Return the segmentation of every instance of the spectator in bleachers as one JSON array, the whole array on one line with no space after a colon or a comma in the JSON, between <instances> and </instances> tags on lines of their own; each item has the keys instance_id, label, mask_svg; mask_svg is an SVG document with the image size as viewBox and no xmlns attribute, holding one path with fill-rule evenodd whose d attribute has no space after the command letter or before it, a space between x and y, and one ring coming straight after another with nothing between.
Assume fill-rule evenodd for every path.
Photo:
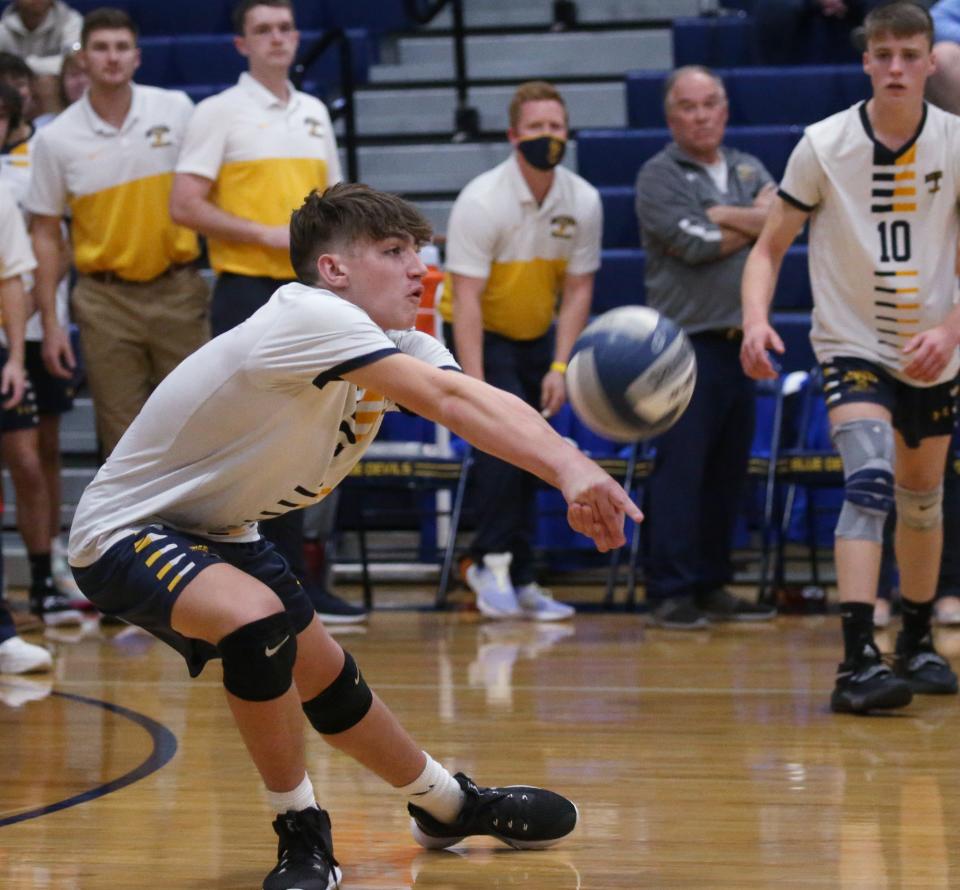
<instances>
[{"instance_id":1,"label":"spectator in bleachers","mask_svg":"<svg viewBox=\"0 0 960 890\"><path fill-rule=\"evenodd\" d=\"M770 65L799 64L805 62L830 63L852 62L856 55L851 43L851 35L871 9L889 0L763 0L755 4L753 12L756 22L756 41L760 63Z\"/></svg>"},{"instance_id":2,"label":"spectator in bleachers","mask_svg":"<svg viewBox=\"0 0 960 890\"><path fill-rule=\"evenodd\" d=\"M4 464L8 467L17 497L17 523L27 550L31 570L30 599L32 610L49 625L79 623L82 615L70 606L69 597L79 593L65 560L60 558L60 571L55 571L53 565L54 548L60 545L60 500L59 417L73 406L73 382L53 376L45 367L42 358L42 327L38 313L33 313L27 322L25 356L27 383L26 393L16 411L6 412L0 434L0 450ZM33 128L19 120L21 96L14 88L0 80L0 178L11 188L21 213L29 182ZM66 281L62 279L58 288L57 301L59 315L66 323L68 298ZM33 285L32 273L25 281L29 291ZM64 557L60 546L58 556Z\"/></svg>"},{"instance_id":3,"label":"spectator in bleachers","mask_svg":"<svg viewBox=\"0 0 960 890\"><path fill-rule=\"evenodd\" d=\"M24 124L30 125L39 112L34 87L35 78L31 70L22 57L5 51L0 51L0 81L8 84L16 89L20 93L22 102L21 119Z\"/></svg>"},{"instance_id":4,"label":"spectator in bleachers","mask_svg":"<svg viewBox=\"0 0 960 890\"><path fill-rule=\"evenodd\" d=\"M105 455L110 453L159 380L208 338L208 289L195 267L199 251L195 233L174 224L167 210L175 160L193 104L183 92L136 85L132 79L140 60L136 26L123 10L104 8L90 13L84 20L80 51L91 83L87 94L38 133L34 146L32 176L26 200L38 263L34 293L43 317L43 355L50 372L66 379L72 376L76 363L70 338L56 310L56 292L61 274L61 222L69 214L77 278L71 306L79 329L87 380L93 401L100 444Z\"/></svg>"},{"instance_id":5,"label":"spectator in bleachers","mask_svg":"<svg viewBox=\"0 0 960 890\"><path fill-rule=\"evenodd\" d=\"M294 89L288 77L300 41L290 0L243 0L234 8L235 46L250 66L235 86L200 103L190 122L178 162L170 209L175 221L207 236L211 264L217 275L211 310L212 334L217 336L242 322L268 301L275 290L295 278L289 255L289 217L309 193L340 181L341 172L333 126L327 108L319 99ZM318 612L327 623L350 623L365 620L366 611L335 596L319 579L310 579L303 554L304 528L302 511L295 511L263 524L263 534L279 548L307 589ZM332 495L319 509L336 510L336 495Z\"/></svg>"},{"instance_id":6,"label":"spectator in bleachers","mask_svg":"<svg viewBox=\"0 0 960 890\"><path fill-rule=\"evenodd\" d=\"M458 196L451 213L447 235L447 284L440 305L447 335L466 374L510 392L552 417L566 401L564 374L570 352L589 315L595 274L600 264L602 210L598 190L560 164L568 136L568 115L562 95L550 84L536 80L519 86L510 104L508 137L514 150L506 161L471 181ZM480 496L478 524L466 577L482 613L493 618L530 617L540 621L572 618L574 608L554 600L535 580L532 545L535 528L536 482L531 476L487 454L478 453L473 474Z\"/></svg>"},{"instance_id":7,"label":"spectator in bleachers","mask_svg":"<svg viewBox=\"0 0 960 890\"><path fill-rule=\"evenodd\" d=\"M934 103L945 110L955 114L960 113L960 0L940 0L931 7L931 14L934 24L934 46L933 53L936 67L927 84L927 97Z\"/></svg>"},{"instance_id":8,"label":"spectator in bleachers","mask_svg":"<svg viewBox=\"0 0 960 890\"><path fill-rule=\"evenodd\" d=\"M13 195L7 186L0 181L0 312L7 343L0 350L0 399L0 428L4 427L9 415L15 415L25 390L25 374L23 364L26 311L26 297L22 276L32 271L36 266L29 239ZM24 673L49 670L53 664L47 649L28 643L18 636L12 615L7 604L0 597L0 673ZM0 589L2 589L2 553L0 553Z\"/></svg>"},{"instance_id":9,"label":"spectator in bleachers","mask_svg":"<svg viewBox=\"0 0 960 890\"><path fill-rule=\"evenodd\" d=\"M648 304L681 326L689 335L698 360L697 382L689 407L675 426L657 440L655 466L647 488L646 593L655 621L663 627L693 630L707 627L710 619L742 621L771 619L774 610L736 597L724 587L732 578L731 552L736 519L740 512L754 422L754 388L739 366L741 319L739 296L740 275L749 249L762 228L774 195L771 176L757 158L723 145L728 109L724 84L713 72L698 65L676 69L665 81L664 107L673 142L643 165L636 180L636 209L646 252L645 283Z\"/></svg>"},{"instance_id":10,"label":"spectator in bleachers","mask_svg":"<svg viewBox=\"0 0 960 890\"><path fill-rule=\"evenodd\" d=\"M65 55L58 80L58 89L59 111L63 110L71 105L80 98L89 85L89 79L80 59L78 48Z\"/></svg>"},{"instance_id":11,"label":"spectator in bleachers","mask_svg":"<svg viewBox=\"0 0 960 890\"><path fill-rule=\"evenodd\" d=\"M37 78L36 86L41 111L50 112L56 110L58 79L64 55L79 41L82 24L82 15L60 0L11 0L0 16L0 51L6 51L22 57Z\"/></svg>"},{"instance_id":12,"label":"spectator in bleachers","mask_svg":"<svg viewBox=\"0 0 960 890\"><path fill-rule=\"evenodd\" d=\"M915 693L957 694L958 676L933 646L931 619L943 541L943 473L957 414L960 325L955 264L960 225L960 153L960 119L924 102L925 85L932 71L933 26L927 11L913 3L895 2L875 10L866 18L864 67L871 80L872 98L808 127L789 160L770 218L746 265L743 281L744 331L742 366L755 379L776 377L768 351L783 352L784 345L768 321L769 306L782 257L808 219L810 271L814 303L812 342L822 368L831 435L844 467L844 500L835 531L835 557L845 650L830 701L833 711L861 713L907 705ZM893 670L884 663L874 637L873 622L885 518L896 505L895 547L900 574L903 625L896 641Z\"/></svg>"}]
</instances>

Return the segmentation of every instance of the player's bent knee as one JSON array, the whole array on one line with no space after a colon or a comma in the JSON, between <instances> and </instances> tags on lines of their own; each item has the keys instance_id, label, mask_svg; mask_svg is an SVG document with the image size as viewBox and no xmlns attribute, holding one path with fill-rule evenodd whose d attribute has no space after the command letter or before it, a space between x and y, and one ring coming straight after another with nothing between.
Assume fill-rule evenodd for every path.
<instances>
[{"instance_id":1,"label":"player's bent knee","mask_svg":"<svg viewBox=\"0 0 960 890\"><path fill-rule=\"evenodd\" d=\"M928 530L941 527L943 518L943 485L929 491L917 491L897 485L895 491L895 498L897 510L897 520L910 528L920 530Z\"/></svg>"},{"instance_id":2,"label":"player's bent knee","mask_svg":"<svg viewBox=\"0 0 960 890\"><path fill-rule=\"evenodd\" d=\"M332 684L312 699L303 703L303 710L316 732L327 735L343 732L359 723L368 712L373 702L373 694L363 678L355 661L349 653L344 650L345 658L343 668Z\"/></svg>"},{"instance_id":3,"label":"player's bent knee","mask_svg":"<svg viewBox=\"0 0 960 890\"><path fill-rule=\"evenodd\" d=\"M231 694L244 701L261 702L275 699L287 692L291 685L297 649L296 634L286 612L279 612L246 624L222 638L217 646L223 665L223 684Z\"/></svg>"},{"instance_id":4,"label":"player's bent knee","mask_svg":"<svg viewBox=\"0 0 960 890\"><path fill-rule=\"evenodd\" d=\"M882 542L884 522L894 503L894 480L892 463L894 451L893 429L889 421L874 419L858 419L839 424L832 432L833 441L840 454L844 469L844 499L835 533L840 538Z\"/></svg>"}]
</instances>

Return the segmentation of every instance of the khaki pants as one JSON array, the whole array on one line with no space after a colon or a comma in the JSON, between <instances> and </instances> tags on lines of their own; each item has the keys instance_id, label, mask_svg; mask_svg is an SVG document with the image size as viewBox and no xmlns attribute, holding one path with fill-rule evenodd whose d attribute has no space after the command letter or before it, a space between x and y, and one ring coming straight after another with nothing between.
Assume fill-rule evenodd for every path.
<instances>
[{"instance_id":1,"label":"khaki pants","mask_svg":"<svg viewBox=\"0 0 960 890\"><path fill-rule=\"evenodd\" d=\"M154 388L181 361L209 339L209 289L194 267L181 267L146 283L134 283L117 280L105 281L81 275L72 295L73 320L78 324L88 384L93 401L98 434L105 457L111 452Z\"/></svg>"}]
</instances>

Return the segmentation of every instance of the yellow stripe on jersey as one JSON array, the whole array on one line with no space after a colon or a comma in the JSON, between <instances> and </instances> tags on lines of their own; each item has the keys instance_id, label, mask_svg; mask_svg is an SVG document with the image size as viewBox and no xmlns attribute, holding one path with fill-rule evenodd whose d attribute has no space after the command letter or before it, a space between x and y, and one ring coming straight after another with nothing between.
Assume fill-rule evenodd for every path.
<instances>
[{"instance_id":1,"label":"yellow stripe on jersey","mask_svg":"<svg viewBox=\"0 0 960 890\"><path fill-rule=\"evenodd\" d=\"M327 163L323 160L315 158L269 158L239 162L225 163L221 168L210 199L224 211L245 219L255 219L262 224L288 226L291 212L298 208L310 191L326 189L328 179ZM290 280L295 277L287 250L273 249L258 245L208 238L211 264L215 271Z\"/></svg>"},{"instance_id":2,"label":"yellow stripe on jersey","mask_svg":"<svg viewBox=\"0 0 960 890\"><path fill-rule=\"evenodd\" d=\"M70 198L75 264L81 274L110 270L126 280L147 281L163 273L170 265L191 262L199 253L196 235L188 229L175 225L170 217L168 205L173 176L173 171L135 180L95 193Z\"/></svg>"},{"instance_id":3,"label":"yellow stripe on jersey","mask_svg":"<svg viewBox=\"0 0 960 890\"><path fill-rule=\"evenodd\" d=\"M568 261L562 258L552 259L535 259L493 263L481 299L481 306L485 330L517 340L532 340L545 334L552 324ZM440 309L445 321L452 322L453 285L451 276L447 274Z\"/></svg>"},{"instance_id":4,"label":"yellow stripe on jersey","mask_svg":"<svg viewBox=\"0 0 960 890\"><path fill-rule=\"evenodd\" d=\"M913 187L900 187L894 189L893 192L894 196L916 196L916 189Z\"/></svg>"},{"instance_id":5,"label":"yellow stripe on jersey","mask_svg":"<svg viewBox=\"0 0 960 890\"><path fill-rule=\"evenodd\" d=\"M916 211L917 207L916 203L893 203L893 212L911 212Z\"/></svg>"},{"instance_id":6,"label":"yellow stripe on jersey","mask_svg":"<svg viewBox=\"0 0 960 890\"><path fill-rule=\"evenodd\" d=\"M918 293L920 288L895 288L895 293L901 294L908 293Z\"/></svg>"},{"instance_id":7,"label":"yellow stripe on jersey","mask_svg":"<svg viewBox=\"0 0 960 890\"><path fill-rule=\"evenodd\" d=\"M915 171L911 170L906 170L904 171L900 171L894 174L894 181L912 180L916 178Z\"/></svg>"},{"instance_id":8,"label":"yellow stripe on jersey","mask_svg":"<svg viewBox=\"0 0 960 890\"><path fill-rule=\"evenodd\" d=\"M895 164L899 166L915 165L917 148L916 143L912 146L902 155L896 159Z\"/></svg>"}]
</instances>

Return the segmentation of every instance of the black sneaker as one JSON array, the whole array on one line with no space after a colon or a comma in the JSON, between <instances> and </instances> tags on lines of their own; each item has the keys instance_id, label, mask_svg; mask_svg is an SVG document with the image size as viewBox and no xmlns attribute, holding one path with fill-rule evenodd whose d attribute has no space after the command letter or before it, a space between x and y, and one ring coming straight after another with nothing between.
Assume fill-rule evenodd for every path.
<instances>
[{"instance_id":1,"label":"black sneaker","mask_svg":"<svg viewBox=\"0 0 960 890\"><path fill-rule=\"evenodd\" d=\"M368 618L368 612L362 607L351 604L331 593L319 585L309 583L304 586L307 593L319 618L326 624L349 624L363 622Z\"/></svg>"},{"instance_id":2,"label":"black sneaker","mask_svg":"<svg viewBox=\"0 0 960 890\"><path fill-rule=\"evenodd\" d=\"M697 607L692 597L685 596L671 598L664 601L651 612L653 622L657 625L664 628L682 630L693 630L706 629L709 625L708 617Z\"/></svg>"},{"instance_id":3,"label":"black sneaker","mask_svg":"<svg viewBox=\"0 0 960 890\"><path fill-rule=\"evenodd\" d=\"M45 581L31 586L29 592L30 612L42 620L45 626L52 627L67 625L80 625L83 621L83 613L72 606L68 597L58 591L54 585L51 578Z\"/></svg>"},{"instance_id":4,"label":"black sneaker","mask_svg":"<svg viewBox=\"0 0 960 890\"><path fill-rule=\"evenodd\" d=\"M905 680L898 678L888 666L884 664L878 651L868 643L859 657L841 663L838 667L835 687L831 697L831 709L836 712L853 713L863 713L877 709L888 709L906 706L912 699L911 685Z\"/></svg>"},{"instance_id":5,"label":"black sneaker","mask_svg":"<svg viewBox=\"0 0 960 890\"><path fill-rule=\"evenodd\" d=\"M489 835L516 849L540 849L552 846L572 832L578 820L578 810L571 801L551 791L531 786L516 785L497 788L481 788L461 772L454 777L466 795L464 806L453 823L442 823L420 808L408 803L408 810L412 818L411 831L416 842L427 849L442 849L455 845L468 836Z\"/></svg>"},{"instance_id":6,"label":"black sneaker","mask_svg":"<svg viewBox=\"0 0 960 890\"><path fill-rule=\"evenodd\" d=\"M312 808L302 811L290 811L277 817L272 826L279 837L277 866L264 878L263 890L332 890L340 885L341 873L332 851L331 824L328 814L323 810Z\"/></svg>"},{"instance_id":7,"label":"black sneaker","mask_svg":"<svg viewBox=\"0 0 960 890\"><path fill-rule=\"evenodd\" d=\"M753 622L770 620L777 615L776 606L747 601L736 596L725 589L721 588L696 597L696 604L709 620L720 622L730 621L741 622Z\"/></svg>"},{"instance_id":8,"label":"black sneaker","mask_svg":"<svg viewBox=\"0 0 960 890\"><path fill-rule=\"evenodd\" d=\"M898 634L895 650L894 670L897 675L907 681L912 691L918 694L958 694L958 678L945 658L936 652L929 632L917 645L908 649L903 631Z\"/></svg>"}]
</instances>

